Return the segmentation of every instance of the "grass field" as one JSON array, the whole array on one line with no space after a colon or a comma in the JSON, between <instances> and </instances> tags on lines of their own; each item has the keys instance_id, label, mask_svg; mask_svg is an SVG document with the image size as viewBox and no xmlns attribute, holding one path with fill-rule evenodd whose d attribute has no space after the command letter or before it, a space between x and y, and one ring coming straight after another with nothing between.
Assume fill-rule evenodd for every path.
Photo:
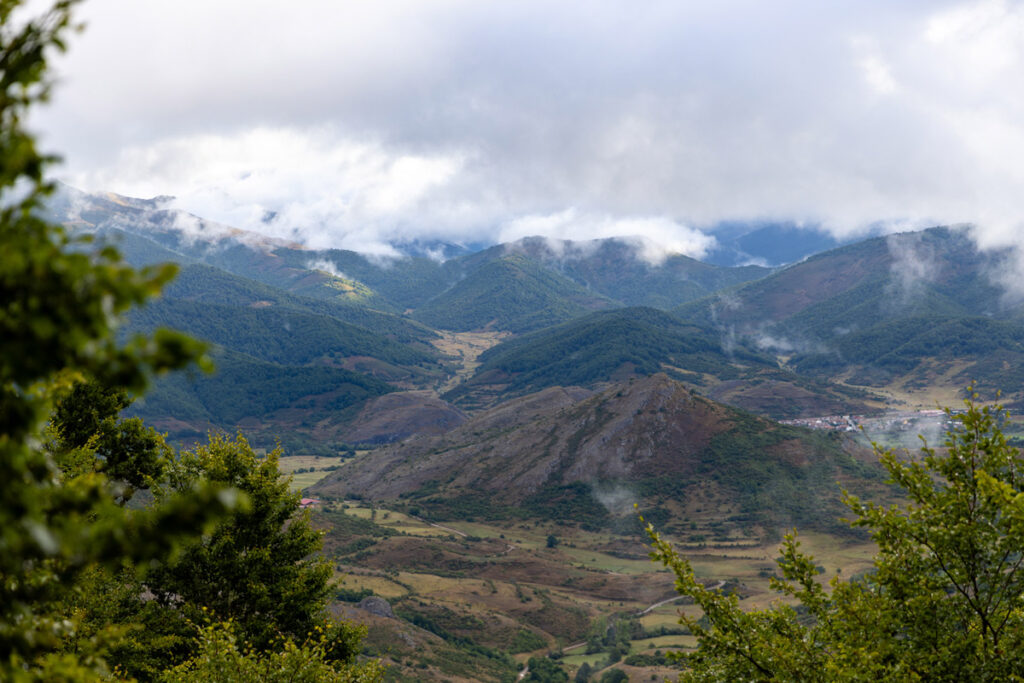
<instances>
[{"instance_id":1,"label":"grass field","mask_svg":"<svg viewBox=\"0 0 1024 683\"><path fill-rule=\"evenodd\" d=\"M691 648L695 646L696 640L693 636L681 635L667 635L633 641L632 645L635 652L644 652L656 650Z\"/></svg>"},{"instance_id":2,"label":"grass field","mask_svg":"<svg viewBox=\"0 0 1024 683\"><path fill-rule=\"evenodd\" d=\"M337 511L396 533L386 536L377 532L356 555L346 555L333 560L346 590L367 590L390 601L396 609L423 615L424 622L451 638L467 638L481 646L503 650L510 649L513 635L522 628L541 636L545 646L515 656L518 661L557 650L559 646L580 642L598 619L615 619L636 615L648 607L674 595L671 573L647 560L645 538L596 533L552 523L520 523L446 522L443 529L399 511L371 507L356 501L331 504ZM705 582L727 581L738 585L744 608L764 607L780 597L769 589L768 577L777 572L778 543L750 544L723 544L682 551ZM835 575L850 576L870 568L873 545L819 533L801 534L801 545L824 568L823 581ZM658 635L663 627L676 629L681 611L693 618L701 616L697 607L677 600L637 617L648 635L631 643L632 654L695 647L695 638L684 635ZM582 649L567 652L559 662L572 675L584 661L595 667L607 661L607 653L585 655ZM674 673L663 667L639 668L620 665L635 681ZM416 679L417 671L405 660L397 664L410 680ZM556 548L546 547L549 534L558 538Z\"/></svg>"},{"instance_id":3,"label":"grass field","mask_svg":"<svg viewBox=\"0 0 1024 683\"><path fill-rule=\"evenodd\" d=\"M342 465L346 462L341 458L310 455L283 456L279 460L279 468L283 473L292 475L292 490L300 491L318 482L330 472L325 468L331 468ZM313 470L305 472L295 472L300 469Z\"/></svg>"},{"instance_id":4,"label":"grass field","mask_svg":"<svg viewBox=\"0 0 1024 683\"><path fill-rule=\"evenodd\" d=\"M587 663L592 667L597 667L607 659L607 654L603 653L583 654L573 654L563 656L562 661L571 668L578 669L583 663Z\"/></svg>"}]
</instances>

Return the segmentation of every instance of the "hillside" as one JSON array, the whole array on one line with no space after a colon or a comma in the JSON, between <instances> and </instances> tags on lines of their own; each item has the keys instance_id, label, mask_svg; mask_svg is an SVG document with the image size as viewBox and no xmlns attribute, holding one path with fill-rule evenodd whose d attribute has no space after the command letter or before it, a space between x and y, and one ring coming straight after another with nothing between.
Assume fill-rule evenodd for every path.
<instances>
[{"instance_id":1,"label":"hillside","mask_svg":"<svg viewBox=\"0 0 1024 683\"><path fill-rule=\"evenodd\" d=\"M309 489L319 495L407 503L440 518L517 517L559 519L592 527L614 525L618 518L632 519L632 503L637 501L653 521L684 520L703 530L718 529L717 535L772 533L798 519L804 527L834 528L839 510L835 481L858 481L875 476L871 454L843 436L786 427L702 398L662 374L616 385L594 396L580 389L553 388L512 401L477 416L443 436L411 440L384 449L346 466Z\"/></svg>"},{"instance_id":2,"label":"hillside","mask_svg":"<svg viewBox=\"0 0 1024 683\"><path fill-rule=\"evenodd\" d=\"M431 435L442 434L465 422L468 417L462 411L437 397L431 391L407 391L386 394L367 402L359 413L352 421L352 426L342 434L346 443L376 445L398 441L417 435Z\"/></svg>"},{"instance_id":3,"label":"hillside","mask_svg":"<svg viewBox=\"0 0 1024 683\"><path fill-rule=\"evenodd\" d=\"M627 306L643 306L668 309L724 288L760 278L770 273L770 269L757 266L723 267L701 262L680 254L663 253L654 245L639 238L615 238L580 241L559 240L528 236L513 243L501 245L461 258L458 267L469 270L487 262L511 255L522 256L568 278L584 288Z\"/></svg>"},{"instance_id":4,"label":"hillside","mask_svg":"<svg viewBox=\"0 0 1024 683\"><path fill-rule=\"evenodd\" d=\"M209 376L194 372L177 373L156 379L153 389L130 407L130 413L141 417L176 441L188 442L204 438L211 429L244 430L254 444L261 447L272 447L279 439L288 449L335 454L343 441L339 434L367 400L394 390L392 386L371 376L325 365L301 366L271 363L232 351L215 349L213 355L217 370Z\"/></svg>"},{"instance_id":5,"label":"hillside","mask_svg":"<svg viewBox=\"0 0 1024 683\"><path fill-rule=\"evenodd\" d=\"M481 265L449 289L427 302L413 313L416 319L438 328L457 331L488 329L524 332L555 324L591 311L616 305L612 301L588 291L570 280L522 256L510 255Z\"/></svg>"},{"instance_id":6,"label":"hillside","mask_svg":"<svg viewBox=\"0 0 1024 683\"><path fill-rule=\"evenodd\" d=\"M296 295L275 287L230 273L222 269L200 264L183 265L175 278L162 292L162 299L176 299L241 307L286 309L328 317L372 331L394 342L412 345L422 351L433 352L431 342L438 337L437 333L425 326L402 316L376 310L372 308L339 300L329 300Z\"/></svg>"},{"instance_id":7,"label":"hillside","mask_svg":"<svg viewBox=\"0 0 1024 683\"><path fill-rule=\"evenodd\" d=\"M770 324L813 341L840 335L846 330L864 328L880 320L926 314L962 315L963 313L1001 315L1001 289L990 278L1004 254L979 252L965 229L935 228L924 231L878 237L824 252L722 295L680 307L676 312L689 319L712 320L747 334Z\"/></svg>"},{"instance_id":8,"label":"hillside","mask_svg":"<svg viewBox=\"0 0 1024 683\"><path fill-rule=\"evenodd\" d=\"M780 369L769 355L723 337L719 331L684 322L665 312L649 308L635 307L594 313L572 321L507 340L480 355L480 366L469 380L445 394L447 399L467 408L486 406L508 397L553 386L602 386L609 382L666 372L672 377L728 403L778 418L831 413L869 412L865 394L812 381Z\"/></svg>"},{"instance_id":9,"label":"hillside","mask_svg":"<svg viewBox=\"0 0 1024 683\"><path fill-rule=\"evenodd\" d=\"M342 433L360 420L360 408L367 400L401 388L420 388L442 382L450 373L445 361L430 342L437 334L418 323L393 315L332 300L303 297L205 265L187 264L161 298L131 313L125 333L139 333L162 327L181 330L212 344L218 370L211 376L174 376L161 379L135 410L179 441L193 440L213 428L231 431L243 428L263 447L279 437L292 446L308 450L330 452L346 441ZM396 432L406 436L416 431L408 425Z\"/></svg>"},{"instance_id":10,"label":"hillside","mask_svg":"<svg viewBox=\"0 0 1024 683\"><path fill-rule=\"evenodd\" d=\"M138 199L109 193L86 193L63 184L47 206L50 216L76 233L93 233L123 248L130 263L152 263L170 261L181 263L203 263L295 294L393 311L404 310L409 302L397 296L390 298L375 291L367 282L383 284L390 294L398 292L428 293L441 290L448 285L439 263L423 256L404 258L404 268L391 269L389 260L375 260L352 251L338 250L317 251L304 248L299 244L275 239L215 222L170 207L173 198ZM432 276L439 280L432 290L423 286Z\"/></svg>"},{"instance_id":11,"label":"hillside","mask_svg":"<svg viewBox=\"0 0 1024 683\"><path fill-rule=\"evenodd\" d=\"M157 326L165 326L184 331L195 337L266 361L289 365L302 365L316 363L344 366L357 358L368 357L380 361L377 374L395 380L413 381L432 371L439 378L442 373L436 353L428 348L419 349L395 341L362 327L340 321L330 316L314 314L291 308L268 305L252 306L225 305L192 300L167 298L156 301L132 313L129 326L130 331L148 331Z\"/></svg>"},{"instance_id":12,"label":"hillside","mask_svg":"<svg viewBox=\"0 0 1024 683\"><path fill-rule=\"evenodd\" d=\"M714 328L781 357L788 366L804 375L866 386L909 389L940 385L963 386L975 378L991 389L1000 387L1016 396L1021 383L1015 369L1024 361L1019 340L1024 337L1019 308L1007 299L996 278L1007 253L979 251L965 229L935 228L921 232L897 234L868 240L825 252L759 280L675 309L678 317Z\"/></svg>"}]
</instances>

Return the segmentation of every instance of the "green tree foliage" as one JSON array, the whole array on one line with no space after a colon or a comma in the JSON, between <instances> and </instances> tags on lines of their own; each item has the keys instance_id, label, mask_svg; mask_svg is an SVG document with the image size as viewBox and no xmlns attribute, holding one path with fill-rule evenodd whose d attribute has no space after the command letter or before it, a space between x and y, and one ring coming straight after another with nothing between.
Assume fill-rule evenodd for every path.
<instances>
[{"instance_id":1,"label":"green tree foliage","mask_svg":"<svg viewBox=\"0 0 1024 683\"><path fill-rule=\"evenodd\" d=\"M278 469L279 450L260 458L241 435L232 440L213 434L208 445L183 453L172 465L163 484L155 489L158 502L202 484L236 488L249 496L250 508L230 515L199 541L186 546L177 558L150 571L145 584L161 604L178 611L188 620L199 623L208 609L218 620L232 620L237 636L256 648L268 648L278 635L301 638L314 627L330 595L331 565L319 554L322 537L310 524L308 513L298 513L300 494L289 490L290 478L283 476ZM351 639L344 627L339 626L334 653L340 659L352 658L358 649L358 639Z\"/></svg>"},{"instance_id":2,"label":"green tree foliage","mask_svg":"<svg viewBox=\"0 0 1024 683\"><path fill-rule=\"evenodd\" d=\"M534 656L529 659L527 664L529 671L528 675L522 679L524 681L542 683L568 683L568 674L555 662L547 657Z\"/></svg>"},{"instance_id":3,"label":"green tree foliage","mask_svg":"<svg viewBox=\"0 0 1024 683\"><path fill-rule=\"evenodd\" d=\"M973 392L962 414L950 415L957 425L948 432L943 450L923 446L920 460L906 460L891 450L878 453L892 480L905 490L906 504L888 507L866 502L847 494L844 500L856 516L852 524L868 529L878 547L873 572L859 578L821 582L814 558L802 552L794 534L786 537L779 562L784 579L773 581L773 587L798 607L780 602L765 610L743 612L736 597L706 588L695 579L691 565L649 526L654 548L652 556L675 572L677 591L693 598L703 611L707 621L683 617L682 621L701 641L697 651L682 657L687 668L680 681L839 681L890 680L995 681L1020 680L1024 673L1024 611L1020 610L1024 586L1024 461L1017 450L1008 446L999 426L1006 415L1001 408L978 407Z\"/></svg>"},{"instance_id":4,"label":"green tree foliage","mask_svg":"<svg viewBox=\"0 0 1024 683\"><path fill-rule=\"evenodd\" d=\"M76 623L55 612L55 606L72 591L77 578L91 567L164 556L181 536L195 534L229 501L210 488L175 497L159 510L133 513L115 504L106 477L93 471L63 482L51 456L40 445L54 387L76 377L89 376L109 385L141 389L150 375L200 358L201 346L180 335L161 331L120 343L114 330L127 309L152 297L174 273L172 266L137 271L122 264L116 250L106 248L93 252L72 243L63 230L40 217L42 200L53 190L42 174L53 158L42 154L22 124L31 106L48 98L47 60L72 28L72 0L60 0L41 15L30 17L19 11L21 0L0 0L0 245L0 386L0 680L47 678L67 680L94 678L103 667L101 638L79 652L59 653L60 644L75 631Z\"/></svg>"},{"instance_id":5,"label":"green tree foliage","mask_svg":"<svg viewBox=\"0 0 1024 683\"><path fill-rule=\"evenodd\" d=\"M172 460L173 454L161 435L151 428L145 426L140 418L119 418L119 413L129 405L131 400L125 390L106 388L94 381L76 383L67 394L58 400L50 421L51 431L56 438L48 445L57 463L67 476L82 474L89 471L103 471L108 478L122 485L117 495L121 502L127 502L137 489L150 487L163 473L167 463Z\"/></svg>"},{"instance_id":6,"label":"green tree foliage","mask_svg":"<svg viewBox=\"0 0 1024 683\"><path fill-rule=\"evenodd\" d=\"M414 317L434 327L462 331L490 327L517 332L539 329L583 314L591 310L614 306L613 302L596 295L561 275L545 268L520 255L509 255L481 266L415 311Z\"/></svg>"},{"instance_id":7,"label":"green tree foliage","mask_svg":"<svg viewBox=\"0 0 1024 683\"><path fill-rule=\"evenodd\" d=\"M324 629L318 628L299 644L287 639L280 648L267 652L260 652L245 648L244 641L240 641L231 622L211 625L200 629L198 651L195 656L161 675L160 683L190 683L194 681L216 681L220 683L248 683L254 681L265 683L375 683L383 679L383 669L377 659L360 664L331 660L332 641Z\"/></svg>"},{"instance_id":8,"label":"green tree foliage","mask_svg":"<svg viewBox=\"0 0 1024 683\"><path fill-rule=\"evenodd\" d=\"M231 640L243 642L240 663L261 667L287 652L301 659L321 650L330 671L355 671L363 631L344 622L320 623L331 588L329 566L319 554L321 535L311 528L306 514L297 515L299 495L289 492L289 480L278 472L278 451L260 459L241 436L232 441L213 435L209 444L163 462L164 472L153 488L155 508L197 487L229 488L244 493L249 506L219 520L205 535L183 541L174 556L153 558L140 569L127 562L118 571L94 566L77 577L74 588L60 603L62 615L78 615L78 632L62 641L64 651L78 651L96 638L109 640L105 659L121 674L144 681L159 679L165 670L197 659L210 667L211 647L223 645L223 637L211 645L211 633L203 630L197 639L194 623L231 622ZM314 630L324 642L308 652L302 644ZM111 627L119 637L110 638Z\"/></svg>"}]
</instances>

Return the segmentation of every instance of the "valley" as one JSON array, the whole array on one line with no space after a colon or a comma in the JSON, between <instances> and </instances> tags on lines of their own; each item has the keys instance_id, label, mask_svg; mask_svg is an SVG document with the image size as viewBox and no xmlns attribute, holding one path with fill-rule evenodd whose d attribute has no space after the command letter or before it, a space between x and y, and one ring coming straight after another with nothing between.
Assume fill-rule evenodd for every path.
<instances>
[{"instance_id":1,"label":"valley","mask_svg":"<svg viewBox=\"0 0 1024 683\"><path fill-rule=\"evenodd\" d=\"M282 444L282 466L321 532L339 585L330 609L367 625L366 653L388 664L387 680L512 681L531 667L552 665L571 676L622 671L632 682L675 675L665 652L694 647L695 639L677 623L680 611L696 617L692 603L674 598L672 575L652 563L638 512L690 559L702 583L739 596L741 606L762 607L778 597L769 587L782 534L794 527L823 570L819 580L868 572L873 549L866 536L844 524L840 488L881 503L895 500L868 442L913 450L918 432L939 444L946 423L937 406L958 406L968 382L977 379L985 399L1001 388L1010 405L1024 404L1024 314L1000 294L987 275L1001 254L978 251L962 229L940 228L848 243L781 267L711 265L678 255L650 263L637 243L624 238L578 242L528 238L475 251L450 248L447 261L412 253L387 261L344 250L317 250L261 239L164 208L158 202L63 189L53 209L65 225L119 246L134 264L176 261L181 271L159 300L130 315L126 334L175 327L208 342L216 374L183 373L158 379L152 391L129 410L185 448L211 432L242 432L263 452ZM900 266L915 254L926 254L935 271L908 281Z\"/></svg>"},{"instance_id":2,"label":"valley","mask_svg":"<svg viewBox=\"0 0 1024 683\"><path fill-rule=\"evenodd\" d=\"M477 370L481 364L479 360L480 355L494 347L510 336L511 334L491 331L461 332L442 331L437 339L433 340L435 347L445 356L453 359L454 367L451 377L437 389L439 394L444 394L452 390L470 378Z\"/></svg>"}]
</instances>

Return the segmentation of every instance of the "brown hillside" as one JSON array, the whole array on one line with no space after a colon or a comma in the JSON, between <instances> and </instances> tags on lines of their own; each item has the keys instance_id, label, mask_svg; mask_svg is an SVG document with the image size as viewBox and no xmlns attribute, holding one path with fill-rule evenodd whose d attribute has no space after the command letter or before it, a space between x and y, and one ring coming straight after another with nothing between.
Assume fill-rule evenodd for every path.
<instances>
[{"instance_id":1,"label":"brown hillside","mask_svg":"<svg viewBox=\"0 0 1024 683\"><path fill-rule=\"evenodd\" d=\"M368 402L353 421L350 429L344 433L344 441L351 443L363 443L378 444L399 441L415 435L436 435L445 433L466 421L466 416L462 411L427 391L408 391L386 394Z\"/></svg>"},{"instance_id":2,"label":"brown hillside","mask_svg":"<svg viewBox=\"0 0 1024 683\"><path fill-rule=\"evenodd\" d=\"M578 389L553 388L503 404L440 436L414 439L382 449L333 473L310 490L319 495L344 497L356 495L376 501L431 496L433 500L475 496L485 505L523 507L528 510L565 501L569 512L587 506L572 504L573 496L593 497L613 515L628 514L634 501L684 512L691 500L715 500L721 516L762 514L785 520L811 513L829 523L836 517L838 493L834 482L871 476L872 454L846 438L787 427L738 411L695 394L663 374L619 384L595 396Z\"/></svg>"}]
</instances>

